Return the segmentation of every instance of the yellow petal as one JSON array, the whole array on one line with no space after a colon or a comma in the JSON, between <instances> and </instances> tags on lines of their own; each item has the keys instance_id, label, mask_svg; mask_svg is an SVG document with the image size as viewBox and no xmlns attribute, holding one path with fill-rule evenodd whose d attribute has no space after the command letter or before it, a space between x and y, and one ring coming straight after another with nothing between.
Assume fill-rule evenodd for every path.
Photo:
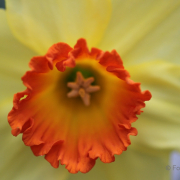
<instances>
[{"instance_id":1,"label":"yellow petal","mask_svg":"<svg viewBox=\"0 0 180 180\"><path fill-rule=\"evenodd\" d=\"M112 17L102 41L99 47L104 50L116 49L120 53L126 65L128 59L132 63L133 61L137 62L139 58L149 60L153 58L162 57L166 57L168 54L168 59L174 52L178 53L179 45L179 41L175 39L179 37L180 25L176 22L179 22L178 18L179 18L177 7L180 5L180 1L162 0L149 0L151 1L138 0L129 2L121 0L112 0ZM131 50L133 52L131 55Z\"/></svg>"},{"instance_id":2,"label":"yellow petal","mask_svg":"<svg viewBox=\"0 0 180 180\"><path fill-rule=\"evenodd\" d=\"M1 158L0 167L0 179L4 180L8 180L12 179L17 180L21 179L32 180L37 180L43 178L41 179L48 180L52 179L55 180L66 180L68 175L68 172L62 165L58 170L51 167L50 167L49 163L44 163L44 158L42 157L36 157L32 154L30 149L24 145L21 139L21 137L13 137L10 133L10 128L7 122L7 115L12 106L12 104L11 100L0 104L0 133L1 131L0 140L0 160Z\"/></svg>"},{"instance_id":3,"label":"yellow petal","mask_svg":"<svg viewBox=\"0 0 180 180\"><path fill-rule=\"evenodd\" d=\"M5 10L1 9L0 10L0 20L1 24L0 29L0 77L0 86L1 91L0 96L0 102L4 100L8 97L13 97L13 94L20 90L24 89L22 83L20 79L24 73L27 68L28 70L28 63L31 57L36 55L35 54L35 53L31 51L26 47L20 43L15 39L11 33L7 24L7 22L5 14Z\"/></svg>"},{"instance_id":4,"label":"yellow petal","mask_svg":"<svg viewBox=\"0 0 180 180\"><path fill-rule=\"evenodd\" d=\"M165 19L158 25L148 34L138 42L136 44L123 58L127 61L128 65L147 61L151 60L155 58L160 58L167 61L172 62L179 64L180 64L180 26L178 22L179 22L180 18L180 6L178 6L175 10L171 12L166 19Z\"/></svg>"},{"instance_id":5,"label":"yellow petal","mask_svg":"<svg viewBox=\"0 0 180 180\"><path fill-rule=\"evenodd\" d=\"M139 65L129 68L129 70L133 80L142 82L142 89L148 89L152 93L152 97L151 101L147 102L146 111L142 113L141 117L134 125L138 130L139 133L136 139L132 138L135 144L139 146L143 146L157 148L167 150L171 149L172 150L176 149L180 151L180 145L179 141L180 133L179 128L180 130L180 109L179 111L180 103L180 65L176 65L169 63L156 60L158 61L153 61Z\"/></svg>"},{"instance_id":6,"label":"yellow petal","mask_svg":"<svg viewBox=\"0 0 180 180\"><path fill-rule=\"evenodd\" d=\"M141 152L135 149L130 147L124 152L120 156L116 156L116 158L115 162L107 164L104 164L98 161L94 169L93 169L88 173L84 175L85 174L79 174L75 175L71 174L67 180L99 180L133 180L131 179L140 180L169 180L170 176L170 171L166 170L166 166L170 164L169 161L169 155L167 152L166 154L161 152L162 153L157 156L153 154L149 154L145 152Z\"/></svg>"},{"instance_id":7,"label":"yellow petal","mask_svg":"<svg viewBox=\"0 0 180 180\"><path fill-rule=\"evenodd\" d=\"M33 49L42 54L46 52L49 47L53 44L59 42L65 42L73 46L77 40L82 37L85 38L90 46L95 46L101 39L109 21L111 12L111 0L90 0L86 1L82 0L78 0L74 1L70 0L53 0L55 1L48 0L45 2L42 0L36 1L16 0L18 1L10 0L6 0L7 15L8 17L9 23L13 32L18 39L29 47Z\"/></svg>"},{"instance_id":8,"label":"yellow petal","mask_svg":"<svg viewBox=\"0 0 180 180\"><path fill-rule=\"evenodd\" d=\"M110 165L108 166L107 166L104 172L107 172L107 174L110 178L109 179L113 180L117 180L121 179L126 180L134 179L141 180L169 180L170 176L170 171L166 170L166 166L171 163L169 163L169 155L167 152L166 154L161 151L162 154L159 153L156 157L156 155L152 153L142 152L133 148L130 146L122 155L117 157L115 162L107 165Z\"/></svg>"}]
</instances>

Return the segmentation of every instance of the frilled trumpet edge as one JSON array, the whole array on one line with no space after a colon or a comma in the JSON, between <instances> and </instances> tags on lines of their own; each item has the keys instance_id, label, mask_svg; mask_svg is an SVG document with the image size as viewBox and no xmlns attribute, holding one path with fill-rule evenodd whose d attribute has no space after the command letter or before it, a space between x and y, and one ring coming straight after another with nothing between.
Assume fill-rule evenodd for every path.
<instances>
[{"instance_id":1,"label":"frilled trumpet edge","mask_svg":"<svg viewBox=\"0 0 180 180\"><path fill-rule=\"evenodd\" d=\"M137 120L137 116L143 111L140 109L145 107L144 101L151 100L151 95L149 91L141 92L140 83L135 83L129 79L130 75L124 68L121 58L115 50L108 52L104 52L96 48L88 49L85 39L79 39L73 49L65 43L58 43L53 45L44 56L33 57L29 64L31 70L26 72L22 80L27 89L14 95L13 103L13 107L8 116L8 121L12 129L12 134L16 136L21 133L23 134L22 138L25 145L30 146L35 156L45 155L45 159L50 162L52 166L56 168L59 166L59 162L67 168L70 173L76 173L79 171L86 174L95 164L97 157L104 163L109 163L115 160L114 154L121 154L131 144L129 135L137 135L137 130L133 127L131 127L131 123ZM77 72L81 72L84 77L89 78L94 77L94 86L101 88L96 92L92 93L91 102L88 106L84 105L80 97L70 98L66 95L72 90L66 85L73 82L71 80ZM87 76L87 72L91 74Z\"/></svg>"}]
</instances>

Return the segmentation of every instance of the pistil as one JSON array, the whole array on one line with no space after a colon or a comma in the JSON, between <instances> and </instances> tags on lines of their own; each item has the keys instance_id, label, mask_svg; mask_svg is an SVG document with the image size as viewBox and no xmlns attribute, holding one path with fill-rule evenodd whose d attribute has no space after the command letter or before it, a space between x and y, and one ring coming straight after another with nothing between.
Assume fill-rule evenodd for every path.
<instances>
[{"instance_id":1,"label":"pistil","mask_svg":"<svg viewBox=\"0 0 180 180\"><path fill-rule=\"evenodd\" d=\"M94 77L90 77L86 79L83 76L81 72L77 72L76 75L76 81L74 82L69 82L68 81L67 86L72 89L67 95L69 98L76 97L80 96L84 104L84 105L89 106L90 104L90 93L95 92L99 90L100 90L100 86L93 86L90 84L94 81Z\"/></svg>"}]
</instances>

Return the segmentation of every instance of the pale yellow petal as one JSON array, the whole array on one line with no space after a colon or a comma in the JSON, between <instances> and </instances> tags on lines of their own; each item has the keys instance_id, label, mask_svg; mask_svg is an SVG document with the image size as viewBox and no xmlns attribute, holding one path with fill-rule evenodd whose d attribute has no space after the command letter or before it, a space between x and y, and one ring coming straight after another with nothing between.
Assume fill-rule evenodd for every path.
<instances>
[{"instance_id":1,"label":"pale yellow petal","mask_svg":"<svg viewBox=\"0 0 180 180\"><path fill-rule=\"evenodd\" d=\"M147 147L151 147L159 149L170 150L180 150L180 145L179 141L180 133L180 65L178 65L156 60L158 61L153 61L139 65L129 68L130 74L132 75L132 79L135 81L141 82L143 90L148 89L152 94L152 99L146 103L146 107L136 123L133 124L138 130L139 134L136 138L132 137L134 143L140 147L144 146Z\"/></svg>"},{"instance_id":2,"label":"pale yellow petal","mask_svg":"<svg viewBox=\"0 0 180 180\"><path fill-rule=\"evenodd\" d=\"M166 166L170 164L169 159L169 154L167 153L159 152L158 156L153 154L148 153L139 151L129 146L127 151L124 152L120 155L115 157L115 162L109 163L106 164L98 161L97 162L94 168L89 173L85 174L79 174L75 175L71 174L67 180L134 180L169 180L170 178L170 173L171 171L166 170Z\"/></svg>"},{"instance_id":3,"label":"pale yellow petal","mask_svg":"<svg viewBox=\"0 0 180 180\"><path fill-rule=\"evenodd\" d=\"M145 60L149 60L153 58L163 58L171 60L175 58L177 59L180 54L179 48L180 48L179 42L180 38L179 34L180 28L179 23L179 9L180 1L165 0L150 0L146 1L142 0L131 1L117 0L113 0L112 3L113 4L111 20L101 43L101 44L98 46L104 50L108 50L115 49L119 52L122 57L124 61L125 65L127 65ZM176 56L173 54L176 53Z\"/></svg>"},{"instance_id":4,"label":"pale yellow petal","mask_svg":"<svg viewBox=\"0 0 180 180\"><path fill-rule=\"evenodd\" d=\"M50 46L55 43L60 42L66 42L72 46L76 43L77 39L82 37L86 39L90 47L95 46L101 39L103 35L109 21L111 13L111 0L90 0L86 1L82 0L78 0L74 1L70 0L45 0L47 1L40 0L36 1L18 0L6 0L7 15L9 20L9 23L13 32L18 39L29 47L35 50L39 53L45 53Z\"/></svg>"},{"instance_id":5,"label":"pale yellow petal","mask_svg":"<svg viewBox=\"0 0 180 180\"><path fill-rule=\"evenodd\" d=\"M167 61L175 63L180 64L180 26L178 22L180 22L180 6L179 6L165 19L158 25L148 34L142 39L138 42L136 44L124 57L124 58L128 65L133 64L137 64L142 62L149 61L155 58L160 58Z\"/></svg>"},{"instance_id":6,"label":"pale yellow petal","mask_svg":"<svg viewBox=\"0 0 180 180\"><path fill-rule=\"evenodd\" d=\"M106 169L103 171L107 173L107 176L109 176L109 180L121 180L119 179L128 180L133 180L131 179L138 180L169 180L170 178L170 171L166 170L166 166L170 164L169 159L169 153L163 153L163 151L158 152L158 155L151 153L145 151L145 152L140 151L130 146L122 155L118 156L116 156L116 159L114 163L108 164L106 165Z\"/></svg>"},{"instance_id":7,"label":"pale yellow petal","mask_svg":"<svg viewBox=\"0 0 180 180\"><path fill-rule=\"evenodd\" d=\"M30 50L15 39L11 33L7 24L6 16L5 14L5 10L1 9L0 10L0 102L7 98L7 97L11 97L12 98L14 94L25 89L23 85L22 86L21 78L24 74L29 68L28 66L28 62L29 62L31 57L36 55L36 53Z\"/></svg>"},{"instance_id":8,"label":"pale yellow petal","mask_svg":"<svg viewBox=\"0 0 180 180\"><path fill-rule=\"evenodd\" d=\"M13 137L10 132L11 132L11 129L7 121L7 115L11 108L12 108L12 104L11 100L7 100L6 102L0 104L0 159L0 179L3 180L40 180L38 179L49 180L51 179L56 180L66 180L68 176L68 172L65 168L64 166L60 166L60 168L56 169L52 167L51 166L43 157L35 157L31 151L29 147L25 146L20 135L17 137Z\"/></svg>"}]
</instances>

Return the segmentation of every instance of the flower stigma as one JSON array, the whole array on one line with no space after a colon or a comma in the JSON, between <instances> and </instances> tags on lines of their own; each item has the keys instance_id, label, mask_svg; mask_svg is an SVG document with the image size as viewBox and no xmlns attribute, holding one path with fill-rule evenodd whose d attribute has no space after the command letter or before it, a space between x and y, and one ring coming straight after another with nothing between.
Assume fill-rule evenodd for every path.
<instances>
[{"instance_id":1,"label":"flower stigma","mask_svg":"<svg viewBox=\"0 0 180 180\"><path fill-rule=\"evenodd\" d=\"M67 85L69 88L73 88L72 89L67 95L69 98L74 97L80 96L86 106L89 106L90 104L90 95L89 93L95 92L99 90L100 90L100 86L92 86L91 84L94 80L94 78L92 77L85 79L84 78L81 72L77 72L76 77L76 81L74 82L68 82Z\"/></svg>"}]
</instances>

